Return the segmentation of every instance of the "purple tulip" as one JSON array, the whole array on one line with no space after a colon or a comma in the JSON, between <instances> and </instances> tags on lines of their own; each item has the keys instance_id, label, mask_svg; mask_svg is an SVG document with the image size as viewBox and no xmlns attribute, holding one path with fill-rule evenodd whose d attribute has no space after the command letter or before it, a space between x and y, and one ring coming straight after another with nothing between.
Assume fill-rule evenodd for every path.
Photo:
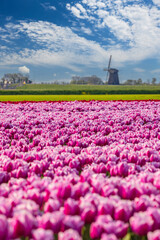
<instances>
[{"instance_id":1,"label":"purple tulip","mask_svg":"<svg viewBox=\"0 0 160 240\"><path fill-rule=\"evenodd\" d=\"M1 172L0 170L0 184L5 183L9 180L9 176L8 173L4 172Z\"/></svg>"},{"instance_id":2,"label":"purple tulip","mask_svg":"<svg viewBox=\"0 0 160 240\"><path fill-rule=\"evenodd\" d=\"M127 183L126 181L125 185L120 185L119 189L119 193L122 198L127 199L133 200L134 199L137 197L140 197L141 193L141 189L139 188L140 187L132 183Z\"/></svg>"},{"instance_id":3,"label":"purple tulip","mask_svg":"<svg viewBox=\"0 0 160 240\"><path fill-rule=\"evenodd\" d=\"M91 224L90 230L90 234L91 238L95 239L100 238L102 233L104 232L104 227L103 229L104 224L105 224L109 223L113 221L112 217L109 215L101 215L97 217L96 221Z\"/></svg>"},{"instance_id":4,"label":"purple tulip","mask_svg":"<svg viewBox=\"0 0 160 240\"><path fill-rule=\"evenodd\" d=\"M68 229L70 228L75 230L80 233L81 233L82 228L84 225L84 221L82 221L80 216L72 216L66 215L63 220L62 229L63 231Z\"/></svg>"},{"instance_id":5,"label":"purple tulip","mask_svg":"<svg viewBox=\"0 0 160 240\"><path fill-rule=\"evenodd\" d=\"M160 240L160 230L157 230L153 232L150 232L147 234L148 240Z\"/></svg>"},{"instance_id":6,"label":"purple tulip","mask_svg":"<svg viewBox=\"0 0 160 240\"><path fill-rule=\"evenodd\" d=\"M72 229L69 229L63 232L60 232L58 235L58 240L65 240L63 239L68 240L82 240L82 239L77 231L76 231Z\"/></svg>"},{"instance_id":7,"label":"purple tulip","mask_svg":"<svg viewBox=\"0 0 160 240\"><path fill-rule=\"evenodd\" d=\"M15 237L30 236L32 230L36 225L36 220L33 216L29 211L23 210L24 211L16 212L13 218L13 233Z\"/></svg>"},{"instance_id":8,"label":"purple tulip","mask_svg":"<svg viewBox=\"0 0 160 240\"><path fill-rule=\"evenodd\" d=\"M121 220L125 222L129 222L128 221L132 215L133 211L133 207L130 201L124 201L126 200L119 202L115 208L114 215L115 220Z\"/></svg>"},{"instance_id":9,"label":"purple tulip","mask_svg":"<svg viewBox=\"0 0 160 240\"><path fill-rule=\"evenodd\" d=\"M7 219L4 215L0 215L0 239L3 240L8 240L9 230L9 228Z\"/></svg>"},{"instance_id":10,"label":"purple tulip","mask_svg":"<svg viewBox=\"0 0 160 240\"><path fill-rule=\"evenodd\" d=\"M113 201L112 201L108 199L105 200L101 202L100 203L98 206L98 214L101 215L105 215L109 214L109 215L113 216L114 209L114 205Z\"/></svg>"},{"instance_id":11,"label":"purple tulip","mask_svg":"<svg viewBox=\"0 0 160 240\"><path fill-rule=\"evenodd\" d=\"M37 228L37 229L32 231L32 236L34 240L54 240L54 236L52 231L50 230L45 230L41 228Z\"/></svg>"},{"instance_id":12,"label":"purple tulip","mask_svg":"<svg viewBox=\"0 0 160 240\"><path fill-rule=\"evenodd\" d=\"M12 214L12 200L10 199L5 199L7 198L0 197L0 214L7 216L5 217L10 217Z\"/></svg>"},{"instance_id":13,"label":"purple tulip","mask_svg":"<svg viewBox=\"0 0 160 240\"><path fill-rule=\"evenodd\" d=\"M129 225L128 224L123 222L124 221L114 221L104 224L103 228L105 233L110 234L114 234L118 237L116 238L123 238L127 233Z\"/></svg>"},{"instance_id":14,"label":"purple tulip","mask_svg":"<svg viewBox=\"0 0 160 240\"><path fill-rule=\"evenodd\" d=\"M90 230L90 236L92 239L96 239L100 238L103 231L103 223L98 221L95 221L97 222L93 222L91 225Z\"/></svg>"},{"instance_id":15,"label":"purple tulip","mask_svg":"<svg viewBox=\"0 0 160 240\"><path fill-rule=\"evenodd\" d=\"M43 202L43 198L41 194L39 193L39 189L33 188L35 189L31 189L27 191L27 198L32 200L36 202L39 206L42 206Z\"/></svg>"},{"instance_id":16,"label":"purple tulip","mask_svg":"<svg viewBox=\"0 0 160 240\"><path fill-rule=\"evenodd\" d=\"M95 205L92 205L84 207L81 213L81 217L82 219L85 223L89 223L94 222L94 220L96 216L97 212L95 207L93 206Z\"/></svg>"},{"instance_id":17,"label":"purple tulip","mask_svg":"<svg viewBox=\"0 0 160 240\"><path fill-rule=\"evenodd\" d=\"M152 217L152 218L154 222L153 226L153 230L159 229L160 225L160 210L157 208L151 208L151 207L147 209L147 214Z\"/></svg>"},{"instance_id":18,"label":"purple tulip","mask_svg":"<svg viewBox=\"0 0 160 240\"><path fill-rule=\"evenodd\" d=\"M129 168L127 163L123 162L122 162L117 165L118 171L118 176L122 176L126 177L128 174L128 170Z\"/></svg>"},{"instance_id":19,"label":"purple tulip","mask_svg":"<svg viewBox=\"0 0 160 240\"><path fill-rule=\"evenodd\" d=\"M61 206L60 202L56 199L50 199L45 203L44 207L44 211L45 213L50 212L58 211L59 210Z\"/></svg>"},{"instance_id":20,"label":"purple tulip","mask_svg":"<svg viewBox=\"0 0 160 240\"><path fill-rule=\"evenodd\" d=\"M80 209L78 203L78 202L70 198L66 200L64 204L64 213L67 215L76 215L77 214L78 216Z\"/></svg>"},{"instance_id":21,"label":"purple tulip","mask_svg":"<svg viewBox=\"0 0 160 240\"><path fill-rule=\"evenodd\" d=\"M89 184L86 182L83 183L79 182L77 184L73 185L72 190L72 198L76 199L77 201L82 195L82 197L87 193L89 192Z\"/></svg>"},{"instance_id":22,"label":"purple tulip","mask_svg":"<svg viewBox=\"0 0 160 240\"><path fill-rule=\"evenodd\" d=\"M13 209L13 213L17 215L18 215L19 212L27 211L31 213L32 215L36 216L38 215L40 211L39 209L39 205L38 205L33 201L28 199L24 199L20 201L16 202L14 198L13 203L13 205L15 205Z\"/></svg>"},{"instance_id":23,"label":"purple tulip","mask_svg":"<svg viewBox=\"0 0 160 240\"><path fill-rule=\"evenodd\" d=\"M71 185L66 183L59 185L57 195L58 198L66 199L70 197L71 195Z\"/></svg>"},{"instance_id":24,"label":"purple tulip","mask_svg":"<svg viewBox=\"0 0 160 240\"><path fill-rule=\"evenodd\" d=\"M155 173L154 180L154 184L153 182L154 186L156 186L156 188L160 189L160 175L158 171L156 175Z\"/></svg>"},{"instance_id":25,"label":"purple tulip","mask_svg":"<svg viewBox=\"0 0 160 240\"><path fill-rule=\"evenodd\" d=\"M57 234L60 230L62 226L62 222L64 217L63 213L57 211L52 213L46 213L42 215L44 216L40 217L39 222L39 227L45 229L49 229L53 231L53 232Z\"/></svg>"},{"instance_id":26,"label":"purple tulip","mask_svg":"<svg viewBox=\"0 0 160 240\"><path fill-rule=\"evenodd\" d=\"M154 222L151 216L150 216L145 212L138 212L140 213L135 213L130 219L130 223L132 231L137 234L141 236L145 235L150 231L152 230L154 223Z\"/></svg>"},{"instance_id":27,"label":"purple tulip","mask_svg":"<svg viewBox=\"0 0 160 240\"><path fill-rule=\"evenodd\" d=\"M16 178L26 178L28 175L28 168L26 167L19 167L16 171Z\"/></svg>"},{"instance_id":28,"label":"purple tulip","mask_svg":"<svg viewBox=\"0 0 160 240\"><path fill-rule=\"evenodd\" d=\"M118 240L118 239L115 234L107 234L103 233L101 237L101 240Z\"/></svg>"}]
</instances>

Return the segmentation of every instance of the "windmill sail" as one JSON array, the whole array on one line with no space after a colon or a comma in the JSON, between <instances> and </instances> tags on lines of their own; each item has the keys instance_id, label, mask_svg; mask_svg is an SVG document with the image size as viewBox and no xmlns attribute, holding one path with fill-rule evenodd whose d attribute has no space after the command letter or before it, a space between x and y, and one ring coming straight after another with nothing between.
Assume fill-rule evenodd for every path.
<instances>
[{"instance_id":1,"label":"windmill sail","mask_svg":"<svg viewBox=\"0 0 160 240\"><path fill-rule=\"evenodd\" d=\"M111 54L110 57L108 65L108 71L110 68L112 56Z\"/></svg>"},{"instance_id":2,"label":"windmill sail","mask_svg":"<svg viewBox=\"0 0 160 240\"><path fill-rule=\"evenodd\" d=\"M108 65L108 69L106 77L106 82L108 82L109 78L109 71L111 63L112 55L110 55L110 57Z\"/></svg>"}]
</instances>

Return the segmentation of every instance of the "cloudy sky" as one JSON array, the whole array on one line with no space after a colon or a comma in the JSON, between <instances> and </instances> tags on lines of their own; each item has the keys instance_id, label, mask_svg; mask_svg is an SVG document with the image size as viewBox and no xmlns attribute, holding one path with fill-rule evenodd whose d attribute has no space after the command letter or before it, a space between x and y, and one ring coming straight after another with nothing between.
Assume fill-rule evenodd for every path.
<instances>
[{"instance_id":1,"label":"cloudy sky","mask_svg":"<svg viewBox=\"0 0 160 240\"><path fill-rule=\"evenodd\" d=\"M0 0L0 79L6 73L11 73L20 72L25 74L29 74L31 79L35 82L69 81L73 75L84 76L96 75L105 81L106 74L103 70L108 64L109 56L112 55L112 60L111 67L119 69L120 82L130 79L135 79L142 78L145 82L155 76L160 83L160 0L73 0Z\"/></svg>"}]
</instances>

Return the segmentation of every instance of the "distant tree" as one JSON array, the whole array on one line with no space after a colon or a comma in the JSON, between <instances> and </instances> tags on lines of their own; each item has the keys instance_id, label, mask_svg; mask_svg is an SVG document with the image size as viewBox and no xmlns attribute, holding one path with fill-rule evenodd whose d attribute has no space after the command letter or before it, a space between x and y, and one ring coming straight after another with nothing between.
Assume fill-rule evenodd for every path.
<instances>
[{"instance_id":1,"label":"distant tree","mask_svg":"<svg viewBox=\"0 0 160 240\"><path fill-rule=\"evenodd\" d=\"M77 76L73 76L71 82L70 80L70 84L83 84L98 85L102 85L104 84L102 80L98 77L96 75L92 75L92 76L83 77Z\"/></svg>"},{"instance_id":2,"label":"distant tree","mask_svg":"<svg viewBox=\"0 0 160 240\"><path fill-rule=\"evenodd\" d=\"M53 84L58 85L59 83L56 79L53 83Z\"/></svg>"},{"instance_id":3,"label":"distant tree","mask_svg":"<svg viewBox=\"0 0 160 240\"><path fill-rule=\"evenodd\" d=\"M139 80L135 80L129 79L124 82L124 85L142 85L143 83L141 78L137 79Z\"/></svg>"},{"instance_id":4,"label":"distant tree","mask_svg":"<svg viewBox=\"0 0 160 240\"><path fill-rule=\"evenodd\" d=\"M154 76L154 78L152 78L152 82L150 82L154 85L155 85L157 80Z\"/></svg>"},{"instance_id":5,"label":"distant tree","mask_svg":"<svg viewBox=\"0 0 160 240\"><path fill-rule=\"evenodd\" d=\"M129 79L125 81L124 84L125 85L135 85L135 82L136 80Z\"/></svg>"},{"instance_id":6,"label":"distant tree","mask_svg":"<svg viewBox=\"0 0 160 240\"><path fill-rule=\"evenodd\" d=\"M141 78L140 77L137 81L137 85L142 85L142 83L143 83Z\"/></svg>"},{"instance_id":7,"label":"distant tree","mask_svg":"<svg viewBox=\"0 0 160 240\"><path fill-rule=\"evenodd\" d=\"M150 84L150 79L147 79L147 84Z\"/></svg>"},{"instance_id":8,"label":"distant tree","mask_svg":"<svg viewBox=\"0 0 160 240\"><path fill-rule=\"evenodd\" d=\"M72 81L71 79L70 84L78 84L79 79L80 81L80 76L72 76Z\"/></svg>"}]
</instances>

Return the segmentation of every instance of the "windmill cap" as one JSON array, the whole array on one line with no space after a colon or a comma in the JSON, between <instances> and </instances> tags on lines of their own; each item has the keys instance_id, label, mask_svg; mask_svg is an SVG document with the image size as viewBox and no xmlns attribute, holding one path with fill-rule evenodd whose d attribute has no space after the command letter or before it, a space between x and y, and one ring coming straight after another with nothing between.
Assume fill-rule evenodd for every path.
<instances>
[{"instance_id":1,"label":"windmill cap","mask_svg":"<svg viewBox=\"0 0 160 240\"><path fill-rule=\"evenodd\" d=\"M106 71L113 72L118 72L120 70L113 68L111 68Z\"/></svg>"}]
</instances>

